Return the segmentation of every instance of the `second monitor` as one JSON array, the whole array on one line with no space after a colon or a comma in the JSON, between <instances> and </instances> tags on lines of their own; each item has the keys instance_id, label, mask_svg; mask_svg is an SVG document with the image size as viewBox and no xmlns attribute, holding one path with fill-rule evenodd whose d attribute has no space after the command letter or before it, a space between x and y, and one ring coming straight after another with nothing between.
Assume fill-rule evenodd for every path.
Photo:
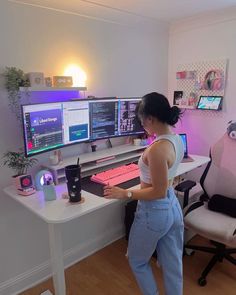
<instances>
[{"instance_id":1,"label":"second monitor","mask_svg":"<svg viewBox=\"0 0 236 295\"><path fill-rule=\"evenodd\" d=\"M141 99L139 98L122 98L118 99L116 98L114 99L95 100L89 102L90 122L90 139L94 140L113 137L120 136L139 134L143 133L144 131L142 127L136 117L135 111L137 106Z\"/></svg>"}]
</instances>

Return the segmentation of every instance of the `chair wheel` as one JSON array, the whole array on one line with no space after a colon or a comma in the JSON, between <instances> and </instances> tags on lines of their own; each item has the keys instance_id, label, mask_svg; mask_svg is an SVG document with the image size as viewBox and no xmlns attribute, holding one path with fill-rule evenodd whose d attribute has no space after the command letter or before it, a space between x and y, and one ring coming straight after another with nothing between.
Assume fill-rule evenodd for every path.
<instances>
[{"instance_id":1,"label":"chair wheel","mask_svg":"<svg viewBox=\"0 0 236 295\"><path fill-rule=\"evenodd\" d=\"M207 282L205 278L201 277L198 279L198 284L203 287L204 286L208 283Z\"/></svg>"}]
</instances>

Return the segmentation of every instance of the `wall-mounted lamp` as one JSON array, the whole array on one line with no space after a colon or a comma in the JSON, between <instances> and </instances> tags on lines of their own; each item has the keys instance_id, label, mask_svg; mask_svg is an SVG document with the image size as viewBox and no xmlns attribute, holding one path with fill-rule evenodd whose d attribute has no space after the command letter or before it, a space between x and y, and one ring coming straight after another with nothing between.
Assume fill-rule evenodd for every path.
<instances>
[{"instance_id":1,"label":"wall-mounted lamp","mask_svg":"<svg viewBox=\"0 0 236 295\"><path fill-rule=\"evenodd\" d=\"M67 66L64 72L64 75L67 76L72 76L73 78L73 86L76 87L86 87L86 83L87 77L86 73L77 65L75 64L71 64Z\"/></svg>"}]
</instances>

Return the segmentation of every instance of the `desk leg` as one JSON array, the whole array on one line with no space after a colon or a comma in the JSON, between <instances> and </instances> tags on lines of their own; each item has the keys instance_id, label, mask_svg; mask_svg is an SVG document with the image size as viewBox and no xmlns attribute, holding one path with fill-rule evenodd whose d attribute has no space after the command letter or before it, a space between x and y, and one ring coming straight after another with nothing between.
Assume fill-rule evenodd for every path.
<instances>
[{"instance_id":1,"label":"desk leg","mask_svg":"<svg viewBox=\"0 0 236 295\"><path fill-rule=\"evenodd\" d=\"M50 247L51 263L53 276L53 280L55 292L55 295L66 295L65 278L64 271L63 252L61 234L60 225L53 224L49 224L49 243Z\"/></svg>"}]
</instances>

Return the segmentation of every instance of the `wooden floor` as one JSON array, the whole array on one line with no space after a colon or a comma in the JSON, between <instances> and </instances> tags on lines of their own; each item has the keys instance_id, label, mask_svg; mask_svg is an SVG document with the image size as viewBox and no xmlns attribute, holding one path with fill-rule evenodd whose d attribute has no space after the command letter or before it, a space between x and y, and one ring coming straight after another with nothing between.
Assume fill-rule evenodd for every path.
<instances>
[{"instance_id":1,"label":"wooden floor","mask_svg":"<svg viewBox=\"0 0 236 295\"><path fill-rule=\"evenodd\" d=\"M126 239L121 239L67 269L65 273L66 275L67 295L139 295L141 294L137 286L128 264L128 262L125 256L127 244ZM184 295L236 295L236 267L225 260L223 263L218 263L208 277L208 284L204 287L200 287L197 282L200 274L212 255L198 252L191 256L184 256ZM53 293L52 279L49 279L41 284L18 295L38 295L48 289ZM164 294L161 271L155 264L153 259L152 264L159 287L161 295ZM206 244L206 241L201 238L197 237L193 241L199 244Z\"/></svg>"}]
</instances>

